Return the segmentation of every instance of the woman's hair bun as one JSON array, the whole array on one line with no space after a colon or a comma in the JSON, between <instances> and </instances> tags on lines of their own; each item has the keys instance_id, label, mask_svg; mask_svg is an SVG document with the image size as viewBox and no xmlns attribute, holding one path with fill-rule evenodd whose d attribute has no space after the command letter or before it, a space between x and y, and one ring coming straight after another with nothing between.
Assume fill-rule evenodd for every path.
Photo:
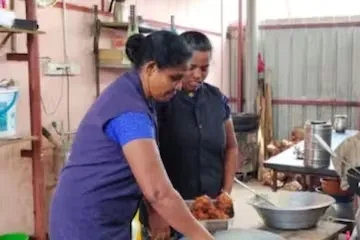
<instances>
[{"instance_id":1,"label":"woman's hair bun","mask_svg":"<svg viewBox=\"0 0 360 240\"><path fill-rule=\"evenodd\" d=\"M126 41L125 51L128 58L134 65L137 65L142 58L141 53L141 49L143 45L145 38L145 36L141 34L134 34L128 38L127 43Z\"/></svg>"}]
</instances>

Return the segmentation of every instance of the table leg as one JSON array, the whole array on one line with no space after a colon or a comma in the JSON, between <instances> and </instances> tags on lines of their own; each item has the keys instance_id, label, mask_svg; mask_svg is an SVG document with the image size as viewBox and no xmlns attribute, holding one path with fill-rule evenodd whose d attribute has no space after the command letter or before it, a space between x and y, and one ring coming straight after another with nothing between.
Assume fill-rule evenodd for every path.
<instances>
[{"instance_id":1,"label":"table leg","mask_svg":"<svg viewBox=\"0 0 360 240\"><path fill-rule=\"evenodd\" d=\"M306 175L305 174L301 174L301 182L300 182L303 187L303 191L306 191L307 189L306 190L307 186Z\"/></svg>"},{"instance_id":2,"label":"table leg","mask_svg":"<svg viewBox=\"0 0 360 240\"><path fill-rule=\"evenodd\" d=\"M273 184L272 185L272 189L275 193L277 190L277 171L275 170L273 170L272 176L272 180Z\"/></svg>"}]
</instances>

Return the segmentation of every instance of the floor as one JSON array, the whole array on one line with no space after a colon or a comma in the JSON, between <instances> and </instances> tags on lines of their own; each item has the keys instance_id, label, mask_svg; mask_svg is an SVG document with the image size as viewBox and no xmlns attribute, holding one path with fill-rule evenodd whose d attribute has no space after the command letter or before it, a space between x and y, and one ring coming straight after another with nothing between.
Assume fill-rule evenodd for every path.
<instances>
[{"instance_id":1,"label":"floor","mask_svg":"<svg viewBox=\"0 0 360 240\"><path fill-rule=\"evenodd\" d=\"M235 183L235 184L231 195L235 203L235 217L233 227L240 228L252 228L256 227L261 226L262 222L261 218L259 217L257 213L253 208L253 207L247 204L247 201L253 197L253 194L244 188ZM248 185L261 194L271 193L272 191L270 187L261 185L258 181L253 180L246 183L249 184Z\"/></svg>"}]
</instances>

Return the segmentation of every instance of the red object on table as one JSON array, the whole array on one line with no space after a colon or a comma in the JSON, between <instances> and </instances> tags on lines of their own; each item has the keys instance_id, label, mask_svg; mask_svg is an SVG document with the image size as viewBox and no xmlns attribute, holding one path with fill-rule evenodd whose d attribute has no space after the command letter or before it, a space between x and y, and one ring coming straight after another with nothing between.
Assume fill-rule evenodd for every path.
<instances>
[{"instance_id":1,"label":"red object on table","mask_svg":"<svg viewBox=\"0 0 360 240\"><path fill-rule=\"evenodd\" d=\"M0 0L1 8L6 8L6 0Z\"/></svg>"},{"instance_id":2,"label":"red object on table","mask_svg":"<svg viewBox=\"0 0 360 240\"><path fill-rule=\"evenodd\" d=\"M265 69L265 64L260 53L258 55L258 73L263 73Z\"/></svg>"},{"instance_id":3,"label":"red object on table","mask_svg":"<svg viewBox=\"0 0 360 240\"><path fill-rule=\"evenodd\" d=\"M351 236L350 231L347 231L346 234L346 240L351 240Z\"/></svg>"}]
</instances>

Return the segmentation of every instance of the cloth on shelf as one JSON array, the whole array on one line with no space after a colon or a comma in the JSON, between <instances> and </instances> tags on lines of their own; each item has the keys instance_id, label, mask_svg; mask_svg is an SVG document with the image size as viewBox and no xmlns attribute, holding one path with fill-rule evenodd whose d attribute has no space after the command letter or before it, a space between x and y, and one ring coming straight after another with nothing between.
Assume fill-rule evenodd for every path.
<instances>
[{"instance_id":1,"label":"cloth on shelf","mask_svg":"<svg viewBox=\"0 0 360 240\"><path fill-rule=\"evenodd\" d=\"M333 159L332 160L333 165L335 170L340 177L341 181L341 189L346 190L349 186L347 181L347 177L346 175L349 168L348 166L341 162L341 159L343 159L347 162L353 167L360 166L360 132L355 135L350 137L343 142L335 149L335 153L337 154L337 158Z\"/></svg>"}]
</instances>

